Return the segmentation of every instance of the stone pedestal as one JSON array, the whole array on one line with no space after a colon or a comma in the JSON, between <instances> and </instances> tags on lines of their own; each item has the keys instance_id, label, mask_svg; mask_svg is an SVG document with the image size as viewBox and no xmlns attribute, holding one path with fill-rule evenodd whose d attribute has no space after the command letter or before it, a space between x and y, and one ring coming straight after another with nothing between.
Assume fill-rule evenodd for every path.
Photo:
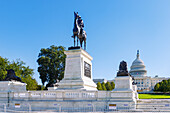
<instances>
[{"instance_id":1,"label":"stone pedestal","mask_svg":"<svg viewBox=\"0 0 170 113\"><path fill-rule=\"evenodd\" d=\"M92 62L91 64L92 57L84 50L80 48L75 48L77 49L71 48L73 49L63 52L65 53L67 57L66 58L66 63L64 76L63 80L62 80L57 84L59 85L57 89L61 90L62 89L67 89L90 90L97 90L96 87L97 87L95 83L93 82L92 75Z\"/></svg>"},{"instance_id":2,"label":"stone pedestal","mask_svg":"<svg viewBox=\"0 0 170 113\"><path fill-rule=\"evenodd\" d=\"M132 78L129 76L118 76L120 77L115 77L115 89L112 91L133 91L132 84Z\"/></svg>"},{"instance_id":3,"label":"stone pedestal","mask_svg":"<svg viewBox=\"0 0 170 113\"><path fill-rule=\"evenodd\" d=\"M0 81L0 91L9 92L15 92L22 91L26 91L26 83L22 83L17 81Z\"/></svg>"},{"instance_id":4,"label":"stone pedestal","mask_svg":"<svg viewBox=\"0 0 170 113\"><path fill-rule=\"evenodd\" d=\"M137 107L135 106L137 97L136 95L136 91L133 90L132 83L132 78L129 76L118 76L120 77L116 77L115 80L115 88L111 93L111 101L107 104L113 104L121 108L122 107L123 109L123 107L125 108L126 107L130 109L134 109Z\"/></svg>"}]
</instances>

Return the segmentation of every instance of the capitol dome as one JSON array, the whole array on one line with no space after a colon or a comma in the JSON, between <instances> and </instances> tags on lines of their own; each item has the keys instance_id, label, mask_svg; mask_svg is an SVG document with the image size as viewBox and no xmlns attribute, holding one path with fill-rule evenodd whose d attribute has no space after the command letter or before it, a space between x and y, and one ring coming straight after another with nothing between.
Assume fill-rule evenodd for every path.
<instances>
[{"instance_id":1,"label":"capitol dome","mask_svg":"<svg viewBox=\"0 0 170 113\"><path fill-rule=\"evenodd\" d=\"M147 72L147 69L146 71L144 63L139 57L139 49L137 52L137 56L135 60L133 62L130 68L130 72L129 73L133 76L135 77L140 76L146 76Z\"/></svg>"}]
</instances>

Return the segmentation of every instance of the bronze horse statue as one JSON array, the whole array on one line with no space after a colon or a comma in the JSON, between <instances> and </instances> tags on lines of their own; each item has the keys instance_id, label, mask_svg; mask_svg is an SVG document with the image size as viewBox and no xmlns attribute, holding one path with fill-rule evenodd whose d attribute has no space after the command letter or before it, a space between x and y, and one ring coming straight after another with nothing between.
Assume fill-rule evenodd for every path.
<instances>
[{"instance_id":1,"label":"bronze horse statue","mask_svg":"<svg viewBox=\"0 0 170 113\"><path fill-rule=\"evenodd\" d=\"M7 71L7 75L5 79L6 81L10 81L13 80L22 82L20 77L19 77L15 75L15 71L12 69L8 70L5 71Z\"/></svg>"},{"instance_id":2,"label":"bronze horse statue","mask_svg":"<svg viewBox=\"0 0 170 113\"><path fill-rule=\"evenodd\" d=\"M75 46L75 37L77 37L77 47L78 45L78 38L80 41L80 45L82 48L82 44L84 40L84 49L86 49L86 35L87 37L86 33L83 28L84 28L84 24L82 18L81 20L81 16L78 15L78 11L76 14L74 11L74 21L73 36L72 36L74 39L74 48Z\"/></svg>"},{"instance_id":3,"label":"bronze horse statue","mask_svg":"<svg viewBox=\"0 0 170 113\"><path fill-rule=\"evenodd\" d=\"M74 21L73 34L72 38L74 38L74 48L75 46L75 37L77 37L77 47L78 45L78 35L80 31L80 29L77 23L77 20L79 16L77 11L77 13L74 12Z\"/></svg>"}]
</instances>

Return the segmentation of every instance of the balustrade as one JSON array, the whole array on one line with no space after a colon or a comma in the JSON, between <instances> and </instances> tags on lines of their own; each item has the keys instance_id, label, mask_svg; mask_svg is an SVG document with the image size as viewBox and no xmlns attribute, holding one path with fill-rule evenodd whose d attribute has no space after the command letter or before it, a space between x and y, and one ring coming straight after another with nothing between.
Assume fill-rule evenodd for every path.
<instances>
[{"instance_id":1,"label":"balustrade","mask_svg":"<svg viewBox=\"0 0 170 113\"><path fill-rule=\"evenodd\" d=\"M95 98L97 97L96 94L97 96L96 92L87 92L89 91L84 92L78 91L74 92L66 91L28 91L24 92L11 92L13 93L13 97L16 98Z\"/></svg>"}]
</instances>

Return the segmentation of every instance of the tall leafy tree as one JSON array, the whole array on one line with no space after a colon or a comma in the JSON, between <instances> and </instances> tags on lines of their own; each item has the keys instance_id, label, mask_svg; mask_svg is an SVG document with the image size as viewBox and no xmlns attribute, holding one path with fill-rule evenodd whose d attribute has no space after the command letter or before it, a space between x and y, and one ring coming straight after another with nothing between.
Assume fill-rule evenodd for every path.
<instances>
[{"instance_id":1,"label":"tall leafy tree","mask_svg":"<svg viewBox=\"0 0 170 113\"><path fill-rule=\"evenodd\" d=\"M102 85L99 81L97 84L97 89L100 90L108 90L109 91L114 89L115 87L115 86L114 82L109 83L111 82L104 83L103 81Z\"/></svg>"},{"instance_id":2,"label":"tall leafy tree","mask_svg":"<svg viewBox=\"0 0 170 113\"><path fill-rule=\"evenodd\" d=\"M113 82L112 82L111 83L112 91L115 87L115 83Z\"/></svg>"},{"instance_id":3,"label":"tall leafy tree","mask_svg":"<svg viewBox=\"0 0 170 113\"><path fill-rule=\"evenodd\" d=\"M66 57L64 53L65 47L61 46L55 46L53 45L48 48L42 48L40 51L37 62L38 62L39 68L38 66L38 71L40 75L40 79L41 79L43 86L46 82L47 83L46 87L52 86L52 85L58 81L62 80L62 79L64 76L65 63L65 59Z\"/></svg>"},{"instance_id":4,"label":"tall leafy tree","mask_svg":"<svg viewBox=\"0 0 170 113\"><path fill-rule=\"evenodd\" d=\"M104 82L100 85L102 85L102 90L106 91L107 90Z\"/></svg>"},{"instance_id":5,"label":"tall leafy tree","mask_svg":"<svg viewBox=\"0 0 170 113\"><path fill-rule=\"evenodd\" d=\"M0 55L0 81L4 80L6 76L7 73L6 70L9 64L9 63L8 59L4 58L3 59Z\"/></svg>"},{"instance_id":6,"label":"tall leafy tree","mask_svg":"<svg viewBox=\"0 0 170 113\"><path fill-rule=\"evenodd\" d=\"M157 83L154 88L154 91L159 91L160 85L161 84Z\"/></svg>"},{"instance_id":7,"label":"tall leafy tree","mask_svg":"<svg viewBox=\"0 0 170 113\"><path fill-rule=\"evenodd\" d=\"M27 84L26 89L29 90L36 90L37 88L38 83L37 82L33 77L33 68L32 70L29 66L25 66L25 63L22 61L18 59L15 61L10 62L8 59L0 57L0 79L1 81L4 80L7 75L7 73L6 69L13 69L15 72L16 76L20 77L22 81L26 83Z\"/></svg>"},{"instance_id":8,"label":"tall leafy tree","mask_svg":"<svg viewBox=\"0 0 170 113\"><path fill-rule=\"evenodd\" d=\"M102 87L101 83L99 81L97 84L97 89L99 90L103 90Z\"/></svg>"},{"instance_id":9,"label":"tall leafy tree","mask_svg":"<svg viewBox=\"0 0 170 113\"><path fill-rule=\"evenodd\" d=\"M166 80L164 80L156 84L154 88L154 91L165 92L170 92L170 79Z\"/></svg>"},{"instance_id":10,"label":"tall leafy tree","mask_svg":"<svg viewBox=\"0 0 170 113\"><path fill-rule=\"evenodd\" d=\"M112 88L110 82L107 82L105 85L105 86L108 91L112 90Z\"/></svg>"}]
</instances>

